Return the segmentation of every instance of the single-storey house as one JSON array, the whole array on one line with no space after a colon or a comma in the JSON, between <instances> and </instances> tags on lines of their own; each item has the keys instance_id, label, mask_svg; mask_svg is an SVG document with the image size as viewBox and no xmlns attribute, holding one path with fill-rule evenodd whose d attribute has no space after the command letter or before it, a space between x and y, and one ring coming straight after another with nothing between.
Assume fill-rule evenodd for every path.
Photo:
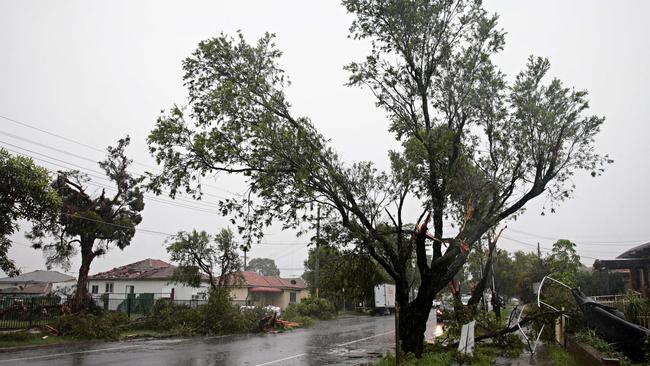
<instances>
[{"instance_id":1,"label":"single-storey house","mask_svg":"<svg viewBox=\"0 0 650 366\"><path fill-rule=\"evenodd\" d=\"M299 278L284 278L272 276L263 276L255 272L246 271L241 273L241 279L238 284L232 287L231 293L235 302L244 305L264 306L271 305L279 307L283 310L291 303L298 303L310 296L305 281Z\"/></svg>"},{"instance_id":2,"label":"single-storey house","mask_svg":"<svg viewBox=\"0 0 650 366\"><path fill-rule=\"evenodd\" d=\"M72 276L55 271L38 270L11 277L0 278L0 296L42 296L58 292L69 292L76 284L76 278Z\"/></svg>"},{"instance_id":3,"label":"single-storey house","mask_svg":"<svg viewBox=\"0 0 650 366\"><path fill-rule=\"evenodd\" d=\"M192 301L196 302L205 301L210 288L207 278L199 287L193 287L180 283L175 283L172 279L173 272L178 267L161 260L150 258L89 276L88 283L88 290L94 298L104 300L105 307L112 310L116 309L128 295L137 296L148 293L154 300L160 298L168 298L178 301ZM299 302L309 295L306 284L302 279L292 279L259 275L253 272L241 272L239 279L234 285L230 286L234 303L241 305L251 305L260 306L273 305L285 309L290 302Z\"/></svg>"}]
</instances>

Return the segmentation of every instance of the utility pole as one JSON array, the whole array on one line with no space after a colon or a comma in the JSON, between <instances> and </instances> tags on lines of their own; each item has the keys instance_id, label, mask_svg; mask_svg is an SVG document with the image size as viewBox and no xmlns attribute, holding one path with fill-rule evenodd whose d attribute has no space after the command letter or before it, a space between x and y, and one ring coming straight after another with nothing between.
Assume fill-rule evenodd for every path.
<instances>
[{"instance_id":1,"label":"utility pole","mask_svg":"<svg viewBox=\"0 0 650 366\"><path fill-rule=\"evenodd\" d=\"M247 269L247 253L248 249L246 248L243 249L244 255L244 261L243 270L246 271Z\"/></svg>"},{"instance_id":2,"label":"utility pole","mask_svg":"<svg viewBox=\"0 0 650 366\"><path fill-rule=\"evenodd\" d=\"M320 209L320 205L318 205L317 212L316 235L316 257L314 283L316 292L316 296L318 299L320 294L319 291L320 263Z\"/></svg>"}]
</instances>

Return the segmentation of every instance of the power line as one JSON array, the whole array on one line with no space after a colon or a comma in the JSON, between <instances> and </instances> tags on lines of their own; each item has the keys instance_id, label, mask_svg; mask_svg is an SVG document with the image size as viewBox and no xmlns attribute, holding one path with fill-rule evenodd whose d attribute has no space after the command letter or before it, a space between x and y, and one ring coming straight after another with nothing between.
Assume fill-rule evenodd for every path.
<instances>
[{"instance_id":1,"label":"power line","mask_svg":"<svg viewBox=\"0 0 650 366\"><path fill-rule=\"evenodd\" d=\"M200 204L213 207L214 208L219 208L219 206L211 202L195 200L190 200L179 197L173 199L165 197L161 197L144 194L144 197L152 201L199 211L208 213L219 214L218 211L209 210L208 208L198 207L190 204ZM112 181L104 177L88 173L88 171L100 174L100 172L90 169L84 167L79 165L54 158L15 145L0 141L3 144L16 147L34 154L45 156L51 159L62 162L70 166L89 170L87 171L81 171L89 176L112 183ZM5 148L9 151L37 160L66 169L70 169L70 167L52 162L47 160L13 150L9 148ZM94 182L86 182L86 184L92 185L116 191L116 188L107 185ZM178 202L174 202L176 199L180 201L186 202L189 204L183 204ZM48 169L51 172L56 174L58 172Z\"/></svg>"},{"instance_id":2,"label":"power line","mask_svg":"<svg viewBox=\"0 0 650 366\"><path fill-rule=\"evenodd\" d=\"M500 235L504 238L512 241L519 244L534 248L538 248L538 246L539 245L532 244L525 242L519 240L505 235ZM597 258L585 255L579 254L580 257L582 257L595 260L601 258ZM548 253L552 251L552 248L548 248L540 246L539 247L541 249L543 249Z\"/></svg>"},{"instance_id":3,"label":"power line","mask_svg":"<svg viewBox=\"0 0 650 366\"><path fill-rule=\"evenodd\" d=\"M633 240L611 241L574 241L578 244L625 244L640 244L649 241L648 239L641 239L639 240ZM560 237L553 237L541 235L513 229L508 229L510 231L538 238L552 240L558 240Z\"/></svg>"},{"instance_id":4,"label":"power line","mask_svg":"<svg viewBox=\"0 0 650 366\"><path fill-rule=\"evenodd\" d=\"M24 122L19 121L15 119L2 115L0 115L0 118L4 119L11 122L22 126L28 128L53 136L72 143L104 154L106 153L106 151L70 138L42 129ZM139 161L133 161L134 164L147 168L151 169L159 173L162 171L158 167L138 162ZM241 195L241 194L232 192L228 190L212 185L208 184L202 184L202 185L226 192L233 195ZM26 138L22 137L14 137L23 140L27 140ZM31 141L35 144L40 145L43 145L39 143ZM211 195L203 191L202 194ZM12 134L4 133L8 136ZM53 148L57 150L59 149Z\"/></svg>"}]
</instances>

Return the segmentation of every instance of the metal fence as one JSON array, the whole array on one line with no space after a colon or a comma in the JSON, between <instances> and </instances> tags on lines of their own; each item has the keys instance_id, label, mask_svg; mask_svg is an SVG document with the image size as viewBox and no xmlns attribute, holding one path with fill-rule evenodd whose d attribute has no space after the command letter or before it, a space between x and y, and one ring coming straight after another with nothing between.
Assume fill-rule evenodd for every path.
<instances>
[{"instance_id":1,"label":"metal fence","mask_svg":"<svg viewBox=\"0 0 650 366\"><path fill-rule=\"evenodd\" d=\"M148 293L130 293L126 294L114 293L107 293L99 295L93 295L93 300L96 305L106 311L114 311L126 313L131 318L140 318L138 317L149 315L156 301L160 299L165 299L178 305L182 305L194 308L200 305L206 304L208 300L202 299L182 300L172 299L164 294Z\"/></svg>"},{"instance_id":2,"label":"metal fence","mask_svg":"<svg viewBox=\"0 0 650 366\"><path fill-rule=\"evenodd\" d=\"M39 325L51 324L56 318L64 313L66 299L57 296L35 297L11 297L5 296L0 298L0 329L4 330L13 329L27 329ZM150 314L156 301L160 299L165 299L176 304L193 308L207 303L206 299L179 300L170 298L163 294L146 293L132 294L109 293L98 295L92 295L94 303L100 308L106 311L122 312L127 314L130 319L137 319Z\"/></svg>"},{"instance_id":3,"label":"metal fence","mask_svg":"<svg viewBox=\"0 0 650 366\"><path fill-rule=\"evenodd\" d=\"M21 329L30 328L33 326L46 324L50 322L56 317L61 315L64 300L57 296L49 297L0 297L0 329Z\"/></svg>"}]
</instances>

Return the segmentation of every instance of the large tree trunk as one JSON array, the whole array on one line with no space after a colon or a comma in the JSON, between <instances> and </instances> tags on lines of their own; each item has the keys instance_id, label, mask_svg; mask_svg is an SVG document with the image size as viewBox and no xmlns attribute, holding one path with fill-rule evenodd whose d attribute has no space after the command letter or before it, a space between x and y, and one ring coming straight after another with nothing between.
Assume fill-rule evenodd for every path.
<instances>
[{"instance_id":1,"label":"large tree trunk","mask_svg":"<svg viewBox=\"0 0 650 366\"><path fill-rule=\"evenodd\" d=\"M435 292L431 288L430 284L424 284L420 286L418 296L411 302L409 302L408 287L406 283L402 284L396 283L396 299L399 311L398 326L398 333L401 351L404 354L413 354L418 358L422 355L424 340L424 335L426 328L426 324L431 310L432 302L435 296Z\"/></svg>"},{"instance_id":2,"label":"large tree trunk","mask_svg":"<svg viewBox=\"0 0 650 366\"><path fill-rule=\"evenodd\" d=\"M72 308L73 312L78 312L87 309L92 301L87 288L89 268L95 256L92 249L95 240L86 238L81 238L81 248L82 262L78 272L77 286L74 299L73 298Z\"/></svg>"}]
</instances>

